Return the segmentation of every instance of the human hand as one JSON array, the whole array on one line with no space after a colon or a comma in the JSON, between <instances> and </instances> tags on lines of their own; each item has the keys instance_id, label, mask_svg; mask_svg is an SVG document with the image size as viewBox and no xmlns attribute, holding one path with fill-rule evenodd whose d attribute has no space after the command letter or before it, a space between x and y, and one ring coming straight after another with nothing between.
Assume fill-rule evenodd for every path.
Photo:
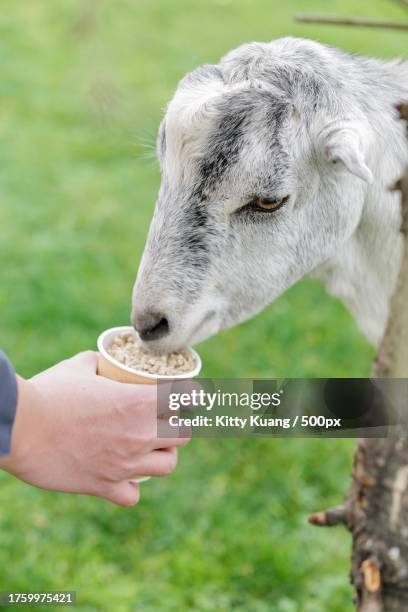
<instances>
[{"instance_id":1,"label":"human hand","mask_svg":"<svg viewBox=\"0 0 408 612\"><path fill-rule=\"evenodd\" d=\"M97 353L87 351L60 363L27 381L18 377L19 398L15 422L13 427L11 454L0 459L0 466L25 482L46 489L93 495L104 498L124 507L135 505L139 499L139 487L128 480L136 476L161 476L170 474L177 465L177 447L187 444L189 438L156 438L157 416L156 385L135 385L119 383L96 375Z\"/></svg>"}]
</instances>

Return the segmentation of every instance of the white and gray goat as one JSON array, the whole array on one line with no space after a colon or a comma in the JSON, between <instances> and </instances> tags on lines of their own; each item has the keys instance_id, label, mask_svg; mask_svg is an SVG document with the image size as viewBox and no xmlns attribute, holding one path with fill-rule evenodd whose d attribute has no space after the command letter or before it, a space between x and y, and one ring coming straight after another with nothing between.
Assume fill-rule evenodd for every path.
<instances>
[{"instance_id":1,"label":"white and gray goat","mask_svg":"<svg viewBox=\"0 0 408 612\"><path fill-rule=\"evenodd\" d=\"M408 98L408 62L378 60L352 55L306 39L284 38L267 43L245 44L226 55L219 64L200 67L181 80L159 129L157 148L162 180L155 211L133 293L132 322L143 340L154 350L173 350L185 344L193 344L253 316L301 278L310 275L322 279L329 291L344 301L371 342L378 343L385 327L390 297L394 287L402 253L400 195L389 191L389 186L400 176L408 160L404 130L394 106Z\"/></svg>"}]
</instances>

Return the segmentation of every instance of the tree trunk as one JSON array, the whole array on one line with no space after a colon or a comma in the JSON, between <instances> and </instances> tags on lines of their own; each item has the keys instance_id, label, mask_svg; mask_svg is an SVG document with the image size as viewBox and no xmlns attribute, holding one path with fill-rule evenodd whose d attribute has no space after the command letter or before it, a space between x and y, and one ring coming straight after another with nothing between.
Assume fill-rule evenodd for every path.
<instances>
[{"instance_id":1,"label":"tree trunk","mask_svg":"<svg viewBox=\"0 0 408 612\"><path fill-rule=\"evenodd\" d=\"M351 577L355 590L356 609L360 612L399 612L408 611L408 437L402 433L400 437L360 440L355 453L351 484L346 503L338 508L314 514L309 521L320 526L329 526L342 523L348 527L353 537ZM393 188L402 191L402 232L404 239L404 255L396 290L391 302L390 314L387 329L374 365L374 377L408 378L408 168L405 175ZM402 105L399 110L402 118L408 121L408 105Z\"/></svg>"}]
</instances>

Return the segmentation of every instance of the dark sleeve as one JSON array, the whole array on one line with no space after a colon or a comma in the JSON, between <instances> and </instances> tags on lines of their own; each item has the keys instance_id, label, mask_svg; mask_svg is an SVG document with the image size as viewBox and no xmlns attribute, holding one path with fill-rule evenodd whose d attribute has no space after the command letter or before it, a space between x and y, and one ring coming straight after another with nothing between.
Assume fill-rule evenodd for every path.
<instances>
[{"instance_id":1,"label":"dark sleeve","mask_svg":"<svg viewBox=\"0 0 408 612\"><path fill-rule=\"evenodd\" d=\"M0 456L9 454L10 450L11 434L15 416L17 403L17 382L15 372L11 364L3 353L0 350Z\"/></svg>"}]
</instances>

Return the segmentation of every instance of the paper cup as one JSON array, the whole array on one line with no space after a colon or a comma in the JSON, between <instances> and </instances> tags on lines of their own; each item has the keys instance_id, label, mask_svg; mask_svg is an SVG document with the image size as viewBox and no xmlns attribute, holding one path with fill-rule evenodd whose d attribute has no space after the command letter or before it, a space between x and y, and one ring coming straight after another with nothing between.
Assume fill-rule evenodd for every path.
<instances>
[{"instance_id":1,"label":"paper cup","mask_svg":"<svg viewBox=\"0 0 408 612\"><path fill-rule=\"evenodd\" d=\"M167 376L165 375L158 375L143 371L136 370L129 367L116 361L107 351L116 336L122 333L129 332L135 333L134 328L130 326L122 326L108 329L99 336L97 343L99 354L97 373L102 376L124 383L143 384L154 384L176 380L190 379L196 377L200 373L202 365L201 360L197 352L191 348L187 347L186 349L193 357L195 362L195 366L193 370L176 375Z\"/></svg>"},{"instance_id":2,"label":"paper cup","mask_svg":"<svg viewBox=\"0 0 408 612\"><path fill-rule=\"evenodd\" d=\"M134 328L130 326L122 326L108 329L99 336L97 342L97 346L99 353L97 368L97 374L102 376L122 383L137 384L155 384L177 380L190 379L196 377L200 373L202 365L201 359L197 352L188 346L186 350L192 355L195 361L195 366L193 370L172 376L158 375L147 372L135 370L115 360L107 351L116 336L122 333L129 332L135 333ZM140 483L147 480L151 477L135 476L130 482Z\"/></svg>"}]
</instances>

